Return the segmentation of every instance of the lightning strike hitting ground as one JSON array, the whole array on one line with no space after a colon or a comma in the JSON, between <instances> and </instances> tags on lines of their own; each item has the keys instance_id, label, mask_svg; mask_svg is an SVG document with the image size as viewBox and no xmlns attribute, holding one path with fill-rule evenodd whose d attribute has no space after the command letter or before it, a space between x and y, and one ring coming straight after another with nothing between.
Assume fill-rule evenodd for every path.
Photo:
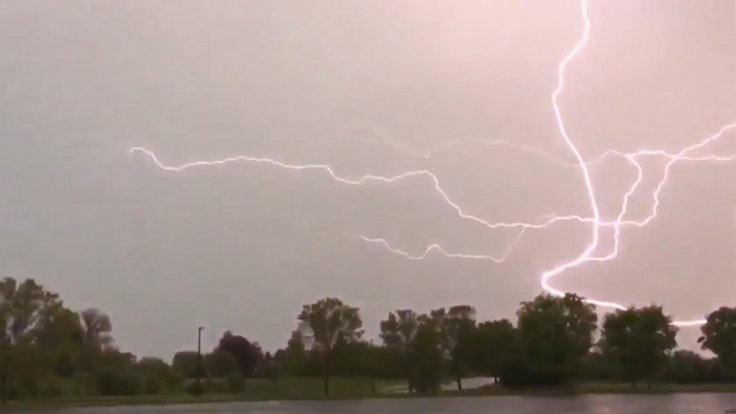
<instances>
[{"instance_id":1,"label":"lightning strike hitting ground","mask_svg":"<svg viewBox=\"0 0 736 414\"><path fill-rule=\"evenodd\" d=\"M622 220L625 215L629 197L634 193L642 178L641 166L635 160L636 153L626 158L635 164L639 173L637 179L625 196L621 213L614 227L615 231L614 249L610 254L601 257L593 255L599 244L599 236L601 224L599 209L596 198L595 190L590 177L588 166L575 145L568 135L558 102L558 98L564 90L566 69L568 65L586 44L589 38L590 28L590 20L588 14L588 0L581 0L581 9L584 28L581 38L575 46L563 59L558 68L558 85L553 94L552 98L557 124L561 135L578 161L583 175L594 220L591 241L582 253L576 258L547 271L542 274L541 282L544 289L552 294L560 296L565 293L550 285L550 280L570 269L594 261L598 262L612 260L617 257L620 240L620 231ZM659 196L662 189L668 180L671 167L682 157L695 150L702 148L719 139L727 132L736 126L735 122L723 127L715 134L694 145L685 148L667 162L663 176L653 195L654 202L650 216L636 225L643 227L656 217L660 203ZM626 309L623 305L613 302L591 299L587 302L600 306L617 309ZM680 326L689 326L703 324L705 320L692 320L690 321L675 321L674 324Z\"/></svg>"},{"instance_id":2,"label":"lightning strike hitting ground","mask_svg":"<svg viewBox=\"0 0 736 414\"><path fill-rule=\"evenodd\" d=\"M579 255L542 273L541 284L543 289L553 295L562 296L564 292L552 286L551 281L569 270L593 262L598 263L613 260L618 256L623 227L643 228L658 217L660 203L660 194L668 182L672 167L679 162L728 162L736 160L736 155L690 155L717 141L736 128L736 121L723 126L714 134L675 153L659 149L627 152L612 149L591 160L586 160L569 135L559 99L564 92L567 69L569 65L587 45L590 35L591 22L588 14L589 0L581 0L582 34L571 50L564 56L557 69L557 83L551 97L552 106L559 135L574 158L574 163L561 162L542 150L501 140L478 138L455 139L422 151L415 150L403 144L390 140L378 141L369 139L364 141L387 146L415 158L428 159L438 153L459 145L477 143L494 146L501 146L542 157L562 167L575 167L581 174L590 210L590 216L574 215L548 215L545 219L535 222L491 222L465 212L458 203L454 202L440 185L438 176L425 168L391 176L367 174L357 178L346 178L338 175L328 164L291 164L268 158L240 155L212 161L197 161L174 166L161 162L155 153L143 147L134 147L129 152L147 155L162 171L179 172L192 168L218 166L238 162L265 164L295 171L316 170L321 171L337 182L349 185L362 185L372 182L388 184L419 177L428 178L433 184L436 191L442 198L461 218L479 223L489 229L520 229L501 256L483 254L451 253L437 243L429 244L421 255L414 255L394 247L385 239L359 236L364 242L379 245L391 253L416 261L424 260L433 252L452 259L466 259L491 261L495 263L503 263L527 230L545 229L557 223L573 222L591 225L590 241ZM636 170L636 178L622 198L621 207L615 220L602 219L590 168L610 157L620 157ZM650 212L646 217L637 220L627 219L629 202L643 181L645 173L638 159L643 157L659 157L667 160L660 180L651 196L652 202ZM601 232L603 228L613 228L613 246L610 252L598 255ZM623 305L613 302L596 299L586 299L590 303L606 308L625 309ZM705 320L680 320L672 323L678 326L694 326L703 324Z\"/></svg>"}]
</instances>

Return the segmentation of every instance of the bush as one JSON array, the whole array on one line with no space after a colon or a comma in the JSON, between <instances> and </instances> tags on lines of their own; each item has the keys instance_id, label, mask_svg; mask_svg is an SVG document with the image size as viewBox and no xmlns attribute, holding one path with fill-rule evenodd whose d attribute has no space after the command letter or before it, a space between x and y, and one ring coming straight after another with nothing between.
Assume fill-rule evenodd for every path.
<instances>
[{"instance_id":1,"label":"bush","mask_svg":"<svg viewBox=\"0 0 736 414\"><path fill-rule=\"evenodd\" d=\"M164 387L160 380L152 376L144 376L142 381L141 388L141 393L145 395L153 395L161 393Z\"/></svg>"},{"instance_id":2,"label":"bush","mask_svg":"<svg viewBox=\"0 0 736 414\"><path fill-rule=\"evenodd\" d=\"M167 374L166 381L166 386L169 391L176 392L184 392L185 379L181 374L172 370Z\"/></svg>"},{"instance_id":3,"label":"bush","mask_svg":"<svg viewBox=\"0 0 736 414\"><path fill-rule=\"evenodd\" d=\"M229 352L221 350L217 350L212 353L205 356L204 361L205 369L208 375L217 378L224 378L228 377L234 373L239 372L238 360Z\"/></svg>"},{"instance_id":4,"label":"bush","mask_svg":"<svg viewBox=\"0 0 736 414\"><path fill-rule=\"evenodd\" d=\"M522 388L536 384L535 376L528 362L522 357L513 357L505 362L502 367L500 379L503 386L510 389L515 389Z\"/></svg>"},{"instance_id":5,"label":"bush","mask_svg":"<svg viewBox=\"0 0 736 414\"><path fill-rule=\"evenodd\" d=\"M132 378L109 372L102 372L97 377L97 388L100 394L104 396L118 396L135 395L138 388L138 384L135 378Z\"/></svg>"},{"instance_id":6,"label":"bush","mask_svg":"<svg viewBox=\"0 0 736 414\"><path fill-rule=\"evenodd\" d=\"M191 381L185 388L185 392L193 396L199 396L203 394L204 392L204 387L201 383L196 381Z\"/></svg>"},{"instance_id":7,"label":"bush","mask_svg":"<svg viewBox=\"0 0 736 414\"><path fill-rule=\"evenodd\" d=\"M76 371L73 375L71 379L71 393L75 396L83 397L90 396L94 396L98 394L95 378L89 373L84 371Z\"/></svg>"},{"instance_id":8,"label":"bush","mask_svg":"<svg viewBox=\"0 0 736 414\"><path fill-rule=\"evenodd\" d=\"M245 390L245 380L241 373L234 373L227 377L227 386L228 392L235 394L243 393Z\"/></svg>"},{"instance_id":9,"label":"bush","mask_svg":"<svg viewBox=\"0 0 736 414\"><path fill-rule=\"evenodd\" d=\"M42 398L52 399L53 398L58 398L67 395L67 383L64 379L57 376L49 376L41 381L39 388L39 396Z\"/></svg>"}]
</instances>

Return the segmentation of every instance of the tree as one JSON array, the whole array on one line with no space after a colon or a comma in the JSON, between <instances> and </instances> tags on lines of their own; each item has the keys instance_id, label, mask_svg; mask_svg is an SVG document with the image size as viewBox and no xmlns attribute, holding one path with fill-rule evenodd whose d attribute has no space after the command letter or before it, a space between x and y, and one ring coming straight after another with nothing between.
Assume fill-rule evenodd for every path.
<instances>
[{"instance_id":1,"label":"tree","mask_svg":"<svg viewBox=\"0 0 736 414\"><path fill-rule=\"evenodd\" d=\"M736 308L722 307L717 310L712 312L707 316L706 323L700 327L702 335L698 341L704 350L708 350L712 352L717 356L720 363L733 375L736 371Z\"/></svg>"},{"instance_id":2,"label":"tree","mask_svg":"<svg viewBox=\"0 0 736 414\"><path fill-rule=\"evenodd\" d=\"M385 346L401 355L403 360L402 369L408 382L409 393L413 393L414 389L412 382L412 368L411 363L412 359L409 353L410 346L418 330L420 322L419 317L413 310L398 310L394 313L389 313L388 318L380 323L380 336Z\"/></svg>"},{"instance_id":3,"label":"tree","mask_svg":"<svg viewBox=\"0 0 736 414\"><path fill-rule=\"evenodd\" d=\"M5 385L3 394L13 397L22 396L35 396L42 392L40 379L54 374L69 375L74 369L71 356L66 347L51 348L51 341L67 336L71 339L73 329L68 329L73 323L72 318L63 307L56 294L47 291L32 279L28 279L19 284L14 278L5 278L0 281L0 348L6 348L4 359L8 360L0 366L0 375Z\"/></svg>"},{"instance_id":4,"label":"tree","mask_svg":"<svg viewBox=\"0 0 736 414\"><path fill-rule=\"evenodd\" d=\"M190 378L194 377L197 372L198 366L198 353L195 351L180 351L175 354L172 361L172 365L173 369L185 377Z\"/></svg>"},{"instance_id":5,"label":"tree","mask_svg":"<svg viewBox=\"0 0 736 414\"><path fill-rule=\"evenodd\" d=\"M230 351L219 348L213 352L205 356L204 364L208 376L216 378L224 378L235 373L239 373L242 377L241 365L236 357Z\"/></svg>"},{"instance_id":6,"label":"tree","mask_svg":"<svg viewBox=\"0 0 736 414\"><path fill-rule=\"evenodd\" d=\"M518 334L516 330L510 321L505 319L501 320L485 322L478 325L472 340L472 356L473 364L480 373L493 377L495 382L500 378L505 360L506 362L517 346Z\"/></svg>"},{"instance_id":7,"label":"tree","mask_svg":"<svg viewBox=\"0 0 736 414\"><path fill-rule=\"evenodd\" d=\"M162 359L151 357L143 357L132 366L139 379L139 389L142 394L149 395L157 394L162 392L169 378L169 366Z\"/></svg>"},{"instance_id":8,"label":"tree","mask_svg":"<svg viewBox=\"0 0 736 414\"><path fill-rule=\"evenodd\" d=\"M666 377L668 381L676 383L706 383L723 381L725 379L721 374L720 367L715 359L707 359L700 355L694 352L685 350L680 350L675 352L669 360Z\"/></svg>"},{"instance_id":9,"label":"tree","mask_svg":"<svg viewBox=\"0 0 736 414\"><path fill-rule=\"evenodd\" d=\"M62 301L55 301L47 306L42 312L33 331L33 346L40 347L39 351L43 353L49 360L51 372L55 375L66 378L71 378L78 368L80 355L83 351L83 333L79 315L63 306Z\"/></svg>"},{"instance_id":10,"label":"tree","mask_svg":"<svg viewBox=\"0 0 736 414\"><path fill-rule=\"evenodd\" d=\"M296 376L303 375L307 357L304 343L302 337L302 333L298 330L293 331L285 349L280 349L275 353L274 358L278 367L277 370L286 374Z\"/></svg>"},{"instance_id":11,"label":"tree","mask_svg":"<svg viewBox=\"0 0 736 414\"><path fill-rule=\"evenodd\" d=\"M323 357L323 367L324 389L325 396L329 395L329 374L331 353L338 342L350 343L359 341L363 334L362 323L358 308L352 307L345 304L340 300L335 298L327 298L309 305L304 305L302 311L298 316L299 328L303 338L309 338L312 342L312 349L321 352Z\"/></svg>"},{"instance_id":12,"label":"tree","mask_svg":"<svg viewBox=\"0 0 736 414\"><path fill-rule=\"evenodd\" d=\"M275 384L278 382L279 372L275 359L270 352L266 352L262 361L262 367L261 369L264 377L268 378L271 382Z\"/></svg>"},{"instance_id":13,"label":"tree","mask_svg":"<svg viewBox=\"0 0 736 414\"><path fill-rule=\"evenodd\" d=\"M450 308L446 313L442 310L436 312L436 315L444 315L439 322L440 330L445 348L451 359L458 389L462 391L462 378L464 374L464 366L470 363L472 338L476 327L476 312L473 307L466 305L458 305Z\"/></svg>"},{"instance_id":14,"label":"tree","mask_svg":"<svg viewBox=\"0 0 736 414\"><path fill-rule=\"evenodd\" d=\"M56 301L47 305L41 312L33 332L34 339L34 343L47 348L58 348L66 346L72 346L78 348L82 345L83 339L83 333L81 323L78 314L64 307L62 301Z\"/></svg>"},{"instance_id":15,"label":"tree","mask_svg":"<svg viewBox=\"0 0 736 414\"><path fill-rule=\"evenodd\" d=\"M419 393L434 393L438 392L442 377L444 358L441 336L436 327L429 323L425 323L420 325L410 345L410 354L413 360L412 366L413 372L411 373L413 386Z\"/></svg>"},{"instance_id":16,"label":"tree","mask_svg":"<svg viewBox=\"0 0 736 414\"><path fill-rule=\"evenodd\" d=\"M29 343L33 341L34 331L47 308L58 301L58 295L47 291L32 279L27 279L19 285L14 278L5 278L0 283L0 327L2 331L0 335L0 343L15 345L22 343Z\"/></svg>"},{"instance_id":17,"label":"tree","mask_svg":"<svg viewBox=\"0 0 736 414\"><path fill-rule=\"evenodd\" d=\"M661 373L665 367L672 349L676 347L676 338L677 328L671 325L671 319L663 313L662 308L654 305L646 307L618 310L605 316L602 331L601 348L605 357L610 360L625 380L630 381L634 389L638 380L647 380L648 387L651 388L651 382L657 374Z\"/></svg>"},{"instance_id":18,"label":"tree","mask_svg":"<svg viewBox=\"0 0 736 414\"><path fill-rule=\"evenodd\" d=\"M84 330L84 341L86 345L92 349L99 350L112 344L113 342L110 332L112 331L112 327L109 316L94 308L88 308L80 313Z\"/></svg>"},{"instance_id":19,"label":"tree","mask_svg":"<svg viewBox=\"0 0 736 414\"><path fill-rule=\"evenodd\" d=\"M541 294L530 302L523 302L517 314L520 344L525 358L530 370L529 382L540 384L564 384L570 382L578 372L581 361L588 353L593 343L593 335L596 329L597 316L593 305L586 304L582 298L574 294L567 294L561 298L547 294Z\"/></svg>"},{"instance_id":20,"label":"tree","mask_svg":"<svg viewBox=\"0 0 736 414\"><path fill-rule=\"evenodd\" d=\"M402 350L406 350L414 337L417 331L419 324L418 316L414 311L405 309L406 310L397 310L396 313L389 313L388 318L380 323L380 336L383 341L384 345L397 348Z\"/></svg>"},{"instance_id":21,"label":"tree","mask_svg":"<svg viewBox=\"0 0 736 414\"><path fill-rule=\"evenodd\" d=\"M249 341L245 337L238 335L234 335L228 330L219 341L218 350L229 352L237 360L240 372L245 377L251 377L255 375L257 369L260 364L263 357L263 353L258 343Z\"/></svg>"}]
</instances>

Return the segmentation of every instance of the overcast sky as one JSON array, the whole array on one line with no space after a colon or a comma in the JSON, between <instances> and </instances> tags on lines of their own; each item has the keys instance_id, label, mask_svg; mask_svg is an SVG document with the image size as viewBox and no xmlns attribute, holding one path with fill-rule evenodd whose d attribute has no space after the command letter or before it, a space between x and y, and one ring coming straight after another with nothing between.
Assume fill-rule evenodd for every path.
<instances>
[{"instance_id":1,"label":"overcast sky","mask_svg":"<svg viewBox=\"0 0 736 414\"><path fill-rule=\"evenodd\" d=\"M492 231L457 217L425 177L360 187L338 184L320 171L293 172L266 165L244 163L172 173L160 170L147 157L127 153L135 144L151 148L169 165L241 154L272 157L290 163L328 163L341 175L355 178L367 173L389 175L423 167L436 173L449 194L469 212L492 221L533 221L548 213L590 215L580 173L539 156L503 147L469 143L452 147L424 161L377 142L396 142L420 151L456 138L483 137L539 148L564 163L573 161L556 128L550 98L555 87L557 64L582 34L578 0L466 1L126 1L5 1L0 7L0 275L37 279L76 309L95 306L111 314L117 344L140 355L168 356L195 344L197 324L206 325L206 347L212 346L226 328L245 335L272 350L285 344L301 306L331 294L361 308L369 336L375 337L379 320L392 310L406 307L421 311L462 303L475 304L482 318L513 317L519 302L540 293L539 273L578 255L589 241L591 227L573 222L525 234L504 264L449 259L434 255L422 262L412 262L355 238L357 234L385 238L417 255L434 241L455 252L501 254L516 234L507 230ZM571 137L587 159L608 150L666 149L675 152L736 119L736 8L734 0L590 0L591 41L570 65L562 106ZM628 304L658 303L679 318L699 318L719 304L734 305L736 288L736 164L677 164L663 193L659 218L645 229L626 229L618 260L568 272L555 281L558 287ZM613 218L635 171L616 158L593 168L603 214ZM650 190L661 176L662 159L646 161L643 188L632 200L631 219L648 214ZM736 154L736 132L707 152ZM685 330L680 340L690 347L698 329Z\"/></svg>"}]
</instances>

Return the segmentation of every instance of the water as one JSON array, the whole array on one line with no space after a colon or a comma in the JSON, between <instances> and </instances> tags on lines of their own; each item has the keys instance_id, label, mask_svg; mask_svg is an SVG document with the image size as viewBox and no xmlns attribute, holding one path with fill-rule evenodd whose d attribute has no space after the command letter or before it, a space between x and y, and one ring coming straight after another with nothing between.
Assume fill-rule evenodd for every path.
<instances>
[{"instance_id":1,"label":"water","mask_svg":"<svg viewBox=\"0 0 736 414\"><path fill-rule=\"evenodd\" d=\"M68 414L136 414L140 413L183 414L230 414L239 413L262 414L471 414L501 413L506 414L689 414L705 413L710 414L736 412L736 394L676 394L672 395L594 395L574 397L513 397L413 399L318 402L257 402L176 406L123 407L97 408L73 408L56 411Z\"/></svg>"}]
</instances>

